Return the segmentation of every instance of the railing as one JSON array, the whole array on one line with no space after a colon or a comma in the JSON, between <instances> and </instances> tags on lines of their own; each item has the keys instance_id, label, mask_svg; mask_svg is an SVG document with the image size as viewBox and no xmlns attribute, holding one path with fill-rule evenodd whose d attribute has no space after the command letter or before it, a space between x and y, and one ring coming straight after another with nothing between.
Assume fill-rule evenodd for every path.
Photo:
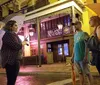
<instances>
[{"instance_id":1,"label":"railing","mask_svg":"<svg viewBox=\"0 0 100 85\"><path fill-rule=\"evenodd\" d=\"M14 0L10 0L5 2L1 4L0 5L1 7L8 4L9 3L13 1Z\"/></svg>"},{"instance_id":2,"label":"railing","mask_svg":"<svg viewBox=\"0 0 100 85\"><path fill-rule=\"evenodd\" d=\"M26 65L38 65L38 56L26 56L28 57L23 57L21 61L21 63L23 66Z\"/></svg>"},{"instance_id":3,"label":"railing","mask_svg":"<svg viewBox=\"0 0 100 85\"><path fill-rule=\"evenodd\" d=\"M38 55L34 56L27 56L22 58L21 61L21 65L25 66L26 65L39 65L39 59ZM46 64L47 63L45 57L42 57L41 55L41 62L42 64Z\"/></svg>"}]
</instances>

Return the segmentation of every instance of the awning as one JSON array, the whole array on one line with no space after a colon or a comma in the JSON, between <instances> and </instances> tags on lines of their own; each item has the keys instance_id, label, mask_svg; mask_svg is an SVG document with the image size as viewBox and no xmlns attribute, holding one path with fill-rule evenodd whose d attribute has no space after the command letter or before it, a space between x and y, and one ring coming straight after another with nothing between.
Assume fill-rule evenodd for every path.
<instances>
[{"instance_id":1,"label":"awning","mask_svg":"<svg viewBox=\"0 0 100 85\"><path fill-rule=\"evenodd\" d=\"M90 8L92 10L98 15L100 15L100 3L94 3L90 4L85 5Z\"/></svg>"}]
</instances>

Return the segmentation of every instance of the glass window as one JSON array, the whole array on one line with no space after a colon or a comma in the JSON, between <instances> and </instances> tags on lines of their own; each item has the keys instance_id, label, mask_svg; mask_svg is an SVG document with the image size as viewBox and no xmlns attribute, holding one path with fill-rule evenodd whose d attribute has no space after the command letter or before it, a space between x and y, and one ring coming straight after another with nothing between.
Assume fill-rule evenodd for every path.
<instances>
[{"instance_id":1,"label":"glass window","mask_svg":"<svg viewBox=\"0 0 100 85\"><path fill-rule=\"evenodd\" d=\"M52 52L52 50L50 49L48 49L48 52Z\"/></svg>"},{"instance_id":2,"label":"glass window","mask_svg":"<svg viewBox=\"0 0 100 85\"><path fill-rule=\"evenodd\" d=\"M51 52L52 52L52 48L51 44L50 45L48 42L47 47L48 50L46 51Z\"/></svg>"},{"instance_id":3,"label":"glass window","mask_svg":"<svg viewBox=\"0 0 100 85\"><path fill-rule=\"evenodd\" d=\"M58 48L61 48L62 46L62 44L58 44Z\"/></svg>"},{"instance_id":4,"label":"glass window","mask_svg":"<svg viewBox=\"0 0 100 85\"><path fill-rule=\"evenodd\" d=\"M62 45L63 44L58 44L58 55L62 55L63 54Z\"/></svg>"},{"instance_id":5,"label":"glass window","mask_svg":"<svg viewBox=\"0 0 100 85\"><path fill-rule=\"evenodd\" d=\"M51 44L48 44L48 48L51 48Z\"/></svg>"},{"instance_id":6,"label":"glass window","mask_svg":"<svg viewBox=\"0 0 100 85\"><path fill-rule=\"evenodd\" d=\"M69 52L68 43L65 43L64 46L64 55L67 56L69 55Z\"/></svg>"}]
</instances>

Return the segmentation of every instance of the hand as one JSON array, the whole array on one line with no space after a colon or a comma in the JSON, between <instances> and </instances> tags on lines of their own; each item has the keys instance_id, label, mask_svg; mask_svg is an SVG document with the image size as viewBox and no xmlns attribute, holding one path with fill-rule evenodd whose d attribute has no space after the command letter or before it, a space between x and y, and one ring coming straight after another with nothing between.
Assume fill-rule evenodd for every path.
<instances>
[{"instance_id":1,"label":"hand","mask_svg":"<svg viewBox=\"0 0 100 85\"><path fill-rule=\"evenodd\" d=\"M24 41L28 41L27 36L24 40Z\"/></svg>"},{"instance_id":2,"label":"hand","mask_svg":"<svg viewBox=\"0 0 100 85\"><path fill-rule=\"evenodd\" d=\"M84 57L83 63L88 63L88 61L87 57Z\"/></svg>"},{"instance_id":3,"label":"hand","mask_svg":"<svg viewBox=\"0 0 100 85\"><path fill-rule=\"evenodd\" d=\"M26 45L27 43L27 41L24 41L23 40L22 45Z\"/></svg>"},{"instance_id":4,"label":"hand","mask_svg":"<svg viewBox=\"0 0 100 85\"><path fill-rule=\"evenodd\" d=\"M71 63L74 63L74 57L71 58Z\"/></svg>"}]
</instances>

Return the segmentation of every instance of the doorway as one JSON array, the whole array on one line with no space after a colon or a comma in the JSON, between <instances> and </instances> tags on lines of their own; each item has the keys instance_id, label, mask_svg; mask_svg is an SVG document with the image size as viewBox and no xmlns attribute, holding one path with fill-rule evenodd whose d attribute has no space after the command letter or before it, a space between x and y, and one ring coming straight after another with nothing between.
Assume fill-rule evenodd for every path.
<instances>
[{"instance_id":1,"label":"doorway","mask_svg":"<svg viewBox=\"0 0 100 85\"><path fill-rule=\"evenodd\" d=\"M51 43L53 55L53 60L55 63L58 62L65 62L66 61L66 57L69 56L69 44L68 40L63 40L65 41L60 41L49 43L50 45Z\"/></svg>"}]
</instances>

